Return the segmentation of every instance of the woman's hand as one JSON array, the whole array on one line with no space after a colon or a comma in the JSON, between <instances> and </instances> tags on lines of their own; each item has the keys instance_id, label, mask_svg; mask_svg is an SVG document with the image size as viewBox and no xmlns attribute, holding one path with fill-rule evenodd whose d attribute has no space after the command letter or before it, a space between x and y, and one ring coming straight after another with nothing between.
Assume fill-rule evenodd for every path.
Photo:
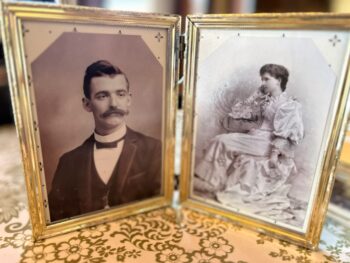
<instances>
[{"instance_id":1,"label":"woman's hand","mask_svg":"<svg viewBox=\"0 0 350 263\"><path fill-rule=\"evenodd\" d=\"M271 154L269 161L269 163L268 163L270 168L277 168L278 163L278 159L279 153L277 151L273 151Z\"/></svg>"}]
</instances>

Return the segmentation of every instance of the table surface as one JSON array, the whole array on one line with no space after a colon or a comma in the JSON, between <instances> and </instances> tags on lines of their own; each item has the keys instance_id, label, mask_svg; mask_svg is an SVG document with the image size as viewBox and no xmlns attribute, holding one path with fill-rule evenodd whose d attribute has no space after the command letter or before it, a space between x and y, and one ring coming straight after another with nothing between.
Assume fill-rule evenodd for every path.
<instances>
[{"instance_id":1,"label":"table surface","mask_svg":"<svg viewBox=\"0 0 350 263\"><path fill-rule=\"evenodd\" d=\"M350 262L350 229L328 216L322 232L319 251L311 251L271 237L245 229L232 223L209 217L190 210L182 210L178 212L171 208L162 209L108 223L37 242L32 241L22 166L18 142L13 126L0 127L0 262L93 262L166 262L170 263L195 262L295 262Z\"/></svg>"}]
</instances>

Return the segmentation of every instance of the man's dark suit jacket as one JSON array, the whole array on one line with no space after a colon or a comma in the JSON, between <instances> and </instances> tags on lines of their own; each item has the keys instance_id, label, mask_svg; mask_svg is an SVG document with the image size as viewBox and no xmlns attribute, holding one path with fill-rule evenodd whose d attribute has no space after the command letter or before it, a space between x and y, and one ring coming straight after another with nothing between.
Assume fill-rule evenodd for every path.
<instances>
[{"instance_id":1,"label":"man's dark suit jacket","mask_svg":"<svg viewBox=\"0 0 350 263\"><path fill-rule=\"evenodd\" d=\"M161 191L161 142L153 138L144 135L127 128L124 144L117 166L117 177L111 183L109 192L110 200L110 205L114 206L141 200L159 195ZM92 198L91 193L93 189L91 174L94 144L94 136L92 135L80 146L73 150L64 154L60 159L53 181L49 197L50 216L52 221L68 218L90 212L94 210L91 204Z\"/></svg>"}]
</instances>

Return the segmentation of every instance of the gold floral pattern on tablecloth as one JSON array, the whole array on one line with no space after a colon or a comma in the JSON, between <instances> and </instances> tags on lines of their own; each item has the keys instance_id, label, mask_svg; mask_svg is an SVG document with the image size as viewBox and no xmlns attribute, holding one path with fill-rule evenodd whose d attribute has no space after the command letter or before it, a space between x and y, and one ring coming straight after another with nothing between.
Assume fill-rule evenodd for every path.
<instances>
[{"instance_id":1,"label":"gold floral pattern on tablecloth","mask_svg":"<svg viewBox=\"0 0 350 263\"><path fill-rule=\"evenodd\" d=\"M165 216L170 218L174 218L176 213L171 209L167 209L163 210L159 210L120 220L118 226L117 230L111 233L110 237L120 237L120 242L133 244L137 248L147 251L161 251L175 245L181 241L183 235L180 226L176 224L171 220L163 220L162 218ZM173 213L173 216L169 215Z\"/></svg>"},{"instance_id":2,"label":"gold floral pattern on tablecloth","mask_svg":"<svg viewBox=\"0 0 350 263\"><path fill-rule=\"evenodd\" d=\"M36 262L39 263L51 262L56 259L56 245L54 244L50 244L46 245L38 245L29 250L25 251L25 253L23 253L23 257L21 261L21 262L28 263Z\"/></svg>"},{"instance_id":3,"label":"gold floral pattern on tablecloth","mask_svg":"<svg viewBox=\"0 0 350 263\"><path fill-rule=\"evenodd\" d=\"M25 196L24 195L25 192L23 188L11 182L6 181L4 180L0 180L0 186L1 184L0 193L0 223L8 223L12 218L16 218L18 216L19 212L23 210L25 207L23 200Z\"/></svg>"},{"instance_id":4,"label":"gold floral pattern on tablecloth","mask_svg":"<svg viewBox=\"0 0 350 263\"><path fill-rule=\"evenodd\" d=\"M258 233L245 229L236 224L186 209L178 211L171 208L161 209L112 222L95 226L34 243L31 237L31 228L27 208L23 173L20 163L20 159L17 141L13 128L0 129L0 143L5 146L0 151L0 214L0 262L7 262L39 263L50 262L140 262L181 263L185 262L206 263L213 263L276 262L318 263L335 262L350 262L350 230L333 220L328 218L323 229L320 251L316 252ZM5 138L2 133L6 133Z\"/></svg>"},{"instance_id":5,"label":"gold floral pattern on tablecloth","mask_svg":"<svg viewBox=\"0 0 350 263\"><path fill-rule=\"evenodd\" d=\"M84 229L35 243L31 242L28 226L19 228L1 240L0 244L5 244L15 249L14 253L20 253L20 262L163 262L171 263L194 262L241 262L296 262L300 263L317 262L349 262L350 252L349 230L344 231L338 227L334 228L334 223L328 220L325 226L326 230L340 235L333 245L322 240L320 247L322 251L316 252L279 240L241 228L237 228L222 220L221 223L228 226L227 231L215 236L216 228L212 231L206 232L206 236L198 237L198 232L191 234L187 232L190 226L204 223L209 220L221 222L219 219L211 218L190 210L183 210L184 215L179 224L176 220L177 211L168 208L158 210L109 223ZM204 222L194 221L185 221L188 217L193 218L195 215L198 219L204 217ZM173 218L174 221L167 221L163 218ZM208 229L202 229L204 233Z\"/></svg>"},{"instance_id":6,"label":"gold floral pattern on tablecloth","mask_svg":"<svg viewBox=\"0 0 350 263\"><path fill-rule=\"evenodd\" d=\"M0 134L0 145L2 146L0 150L0 223L7 223L11 221L11 219L18 217L20 212L26 208L26 193L25 189L23 172L21 162L21 157L19 152L19 148L14 127L10 126L1 127Z\"/></svg>"},{"instance_id":7,"label":"gold floral pattern on tablecloth","mask_svg":"<svg viewBox=\"0 0 350 263\"><path fill-rule=\"evenodd\" d=\"M219 236L229 230L236 231L241 229L241 226L231 223L226 222L217 218L209 217L205 215L200 213L193 212L189 211L186 213L181 213L181 217L182 219L181 224L185 232L191 235L198 237L214 237Z\"/></svg>"}]
</instances>

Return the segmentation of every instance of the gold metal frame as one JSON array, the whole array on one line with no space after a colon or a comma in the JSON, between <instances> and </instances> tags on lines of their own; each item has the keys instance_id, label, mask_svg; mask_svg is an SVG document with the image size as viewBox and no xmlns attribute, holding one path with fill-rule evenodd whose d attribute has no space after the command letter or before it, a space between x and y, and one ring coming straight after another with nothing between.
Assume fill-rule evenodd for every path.
<instances>
[{"instance_id":1,"label":"gold metal frame","mask_svg":"<svg viewBox=\"0 0 350 263\"><path fill-rule=\"evenodd\" d=\"M176 99L177 99L176 87L178 64L176 53L180 26L180 17L175 15L146 14L142 13L108 11L103 9L52 5L2 3L2 34L5 51L6 61L16 124L23 160L30 215L33 231L33 235L35 239L45 238L70 231L146 211L171 204L173 189L173 167L174 151ZM98 25L140 26L145 27L166 29L168 36L166 44L166 78L164 90L165 96L163 115L163 163L162 167L163 191L161 196L84 216L62 222L47 224L45 220L43 197L41 187L40 166L38 162L39 157L36 149L37 141L36 133L38 133L33 117L33 110L31 104L30 88L25 60L22 21L39 21L76 23Z\"/></svg>"},{"instance_id":2,"label":"gold metal frame","mask_svg":"<svg viewBox=\"0 0 350 263\"><path fill-rule=\"evenodd\" d=\"M187 50L184 105L184 126L182 148L181 192L180 199L183 207L189 207L210 214L234 220L250 228L276 236L309 248L315 249L318 245L323 224L334 180L334 172L341 148L347 121L346 115L347 101L350 83L349 56L350 46L347 46L345 61L345 70L343 67L339 82L340 88L335 100L336 104L330 121L326 124L332 127L329 138L325 138L327 145L322 155L322 162L317 163L322 169L320 174L314 174L320 178L317 188L306 233L299 233L279 226L223 209L205 202L196 200L191 197L191 179L193 175L193 168L194 118L197 62L199 34L200 29L274 29L285 30L289 29L312 30L343 30L349 32L350 26L350 14L294 13L289 14L217 15L195 15L187 17Z\"/></svg>"}]
</instances>

